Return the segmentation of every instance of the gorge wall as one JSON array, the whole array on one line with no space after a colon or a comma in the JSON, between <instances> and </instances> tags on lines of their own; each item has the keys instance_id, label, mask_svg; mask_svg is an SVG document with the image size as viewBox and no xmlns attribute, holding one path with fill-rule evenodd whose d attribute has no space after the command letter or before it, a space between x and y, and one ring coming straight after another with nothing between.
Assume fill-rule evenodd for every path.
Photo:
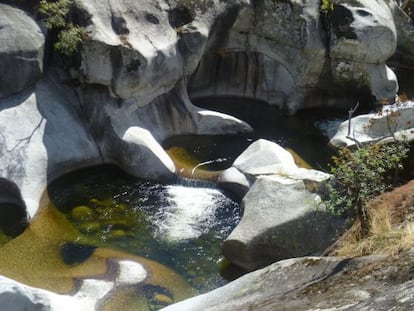
<instances>
[{"instance_id":1,"label":"gorge wall","mask_svg":"<svg viewBox=\"0 0 414 311\"><path fill-rule=\"evenodd\" d=\"M409 19L393 1L358 1L351 5L344 1L333 1L335 9L321 12L319 0L306 1L225 1L99 1L75 1L69 17L85 29L86 35L78 53L70 58L61 57L54 52L49 41L54 37L41 26L41 19L10 5L2 5L0 35L3 40L0 64L3 73L0 87L2 124L2 161L1 176L20 188L30 216L36 213L40 195L49 181L69 170L98 163L115 163L135 175L149 179L173 178L175 169L171 160L158 144L166 138L178 134L211 134L232 133L252 130L247 124L230 116L199 108L192 104L192 98L231 97L257 99L279 108L280 112L292 114L301 109L312 107L350 107L361 95L392 99L397 91L397 79L385 62L396 50L409 51L413 43L413 28Z\"/></svg>"}]
</instances>

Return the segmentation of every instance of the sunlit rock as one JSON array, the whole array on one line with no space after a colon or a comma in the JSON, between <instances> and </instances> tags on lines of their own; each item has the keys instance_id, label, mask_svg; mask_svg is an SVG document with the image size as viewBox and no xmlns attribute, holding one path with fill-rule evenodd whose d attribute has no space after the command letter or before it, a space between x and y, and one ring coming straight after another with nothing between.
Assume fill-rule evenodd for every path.
<instances>
[{"instance_id":1,"label":"sunlit rock","mask_svg":"<svg viewBox=\"0 0 414 311\"><path fill-rule=\"evenodd\" d=\"M294 183L299 180L308 180L318 182L322 182L330 178L330 175L323 172L311 169L299 168L295 163L293 156L285 149L273 142L263 139L259 139L253 143L234 161L233 166L235 168L240 172L244 174L251 180L263 175L270 176L273 178L278 178L281 183ZM230 182L230 176L226 176L226 182Z\"/></svg>"},{"instance_id":2,"label":"sunlit rock","mask_svg":"<svg viewBox=\"0 0 414 311\"><path fill-rule=\"evenodd\" d=\"M394 141L396 139L408 142L414 140L414 127L413 123L414 117L414 103L410 101L407 102L384 106L378 113L365 114L357 116L340 124L335 135L331 138L330 143L335 146L348 146L355 145L356 142L363 143L370 143L374 142L385 143Z\"/></svg>"},{"instance_id":3,"label":"sunlit rock","mask_svg":"<svg viewBox=\"0 0 414 311\"><path fill-rule=\"evenodd\" d=\"M229 189L237 194L242 198L248 191L252 183L252 180L249 180L247 176L234 167L230 167L222 172L221 173L218 179L220 185Z\"/></svg>"},{"instance_id":4,"label":"sunlit rock","mask_svg":"<svg viewBox=\"0 0 414 311\"><path fill-rule=\"evenodd\" d=\"M345 1L333 1L333 10L328 10L330 33L330 37L329 52L333 77L338 84L353 84L357 87L369 87L378 100L385 98L389 99L393 98L398 89L398 84L397 79L392 70L385 65L385 61L393 55L397 46L397 34L391 11L385 2L361 1L361 6L355 6Z\"/></svg>"},{"instance_id":5,"label":"sunlit rock","mask_svg":"<svg viewBox=\"0 0 414 311\"><path fill-rule=\"evenodd\" d=\"M243 216L240 222L224 242L223 247L224 255L235 264L249 271L259 268L276 261L282 259L320 253L330 245L339 232L341 221L336 219L327 212L318 195L309 192L302 181L298 181L288 184L283 184L271 177L259 177L242 201Z\"/></svg>"},{"instance_id":6,"label":"sunlit rock","mask_svg":"<svg viewBox=\"0 0 414 311\"><path fill-rule=\"evenodd\" d=\"M0 4L0 41L2 42L0 48L0 98L9 96L32 86L41 78L43 70L43 54L45 38L39 26L32 17L23 11L7 5Z\"/></svg>"},{"instance_id":7,"label":"sunlit rock","mask_svg":"<svg viewBox=\"0 0 414 311\"><path fill-rule=\"evenodd\" d=\"M275 261L286 258L302 256L323 251L332 241L340 231L342 221L334 218L326 211L321 199L314 191L320 191L323 183L330 178L330 175L320 171L297 167L293 157L288 151L275 143L261 139L251 144L234 162L232 168L223 172L221 177L227 186L234 189L246 189L247 193L242 200L242 218L240 222L223 244L223 250L227 259L247 270L253 270Z\"/></svg>"},{"instance_id":8,"label":"sunlit rock","mask_svg":"<svg viewBox=\"0 0 414 311\"><path fill-rule=\"evenodd\" d=\"M56 77L52 75L37 84L33 91L28 91L0 100L1 109L0 114L1 123L0 130L0 176L16 184L26 205L29 217L33 217L37 211L41 195L49 182L63 173L78 168L103 162L98 148L85 127L75 107L76 99L68 89L52 81Z\"/></svg>"},{"instance_id":9,"label":"sunlit rock","mask_svg":"<svg viewBox=\"0 0 414 311\"><path fill-rule=\"evenodd\" d=\"M365 310L397 309L402 310L409 310L414 303L413 299L414 283L408 278L410 263L413 258L413 250L398 254L398 258L390 256L378 255L349 259L329 257L308 257L283 260L262 269L243 276L229 284L208 293L178 303L161 310L166 311L182 311L205 310L223 311L244 310Z\"/></svg>"}]
</instances>

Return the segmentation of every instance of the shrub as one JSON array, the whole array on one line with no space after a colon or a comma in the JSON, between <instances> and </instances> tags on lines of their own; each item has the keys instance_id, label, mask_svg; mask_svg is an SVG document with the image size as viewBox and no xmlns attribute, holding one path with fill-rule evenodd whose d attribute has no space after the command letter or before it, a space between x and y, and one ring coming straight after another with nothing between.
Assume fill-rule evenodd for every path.
<instances>
[{"instance_id":1,"label":"shrub","mask_svg":"<svg viewBox=\"0 0 414 311\"><path fill-rule=\"evenodd\" d=\"M64 28L66 25L66 17L69 12L71 4L71 1L67 0L59 0L55 2L49 2L46 0L41 0L39 4L38 12L40 13L43 18L42 21L46 27L46 28L50 29L57 28Z\"/></svg>"},{"instance_id":2,"label":"shrub","mask_svg":"<svg viewBox=\"0 0 414 311\"><path fill-rule=\"evenodd\" d=\"M58 31L56 43L54 45L55 50L66 56L70 56L77 50L80 43L82 42L85 35L85 31L82 27L75 25L68 21L68 15L73 5L73 0L58 0L50 3L48 0L40 0L38 11L42 17L42 21L47 29L52 30L56 30Z\"/></svg>"},{"instance_id":3,"label":"shrub","mask_svg":"<svg viewBox=\"0 0 414 311\"><path fill-rule=\"evenodd\" d=\"M402 160L407 157L409 149L405 143L397 141L393 143L384 145L375 144L361 147L357 149L353 150L346 147L339 149L338 154L333 157L333 165L329 168L334 177L334 182L328 186L329 195L326 201L326 205L328 209L335 214L341 215L346 213L353 218L358 217L361 223L362 234L368 233L369 227L369 221L366 209L366 205L367 201L389 189L396 181L396 174L402 167Z\"/></svg>"},{"instance_id":4,"label":"shrub","mask_svg":"<svg viewBox=\"0 0 414 311\"><path fill-rule=\"evenodd\" d=\"M80 43L82 42L83 38L84 31L82 27L72 25L66 29L59 32L57 37L58 39L55 44L54 47L57 51L65 55L69 56L73 54L77 49Z\"/></svg>"}]
</instances>

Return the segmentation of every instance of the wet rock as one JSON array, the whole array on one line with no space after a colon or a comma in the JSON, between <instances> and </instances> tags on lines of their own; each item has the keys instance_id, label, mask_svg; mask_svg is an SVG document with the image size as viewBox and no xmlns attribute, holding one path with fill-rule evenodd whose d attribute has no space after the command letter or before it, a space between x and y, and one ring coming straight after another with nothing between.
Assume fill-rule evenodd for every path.
<instances>
[{"instance_id":1,"label":"wet rock","mask_svg":"<svg viewBox=\"0 0 414 311\"><path fill-rule=\"evenodd\" d=\"M94 217L94 211L90 208L87 206L83 205L81 206L77 206L72 209L70 213L71 218L75 221L79 221L92 220Z\"/></svg>"},{"instance_id":2,"label":"wet rock","mask_svg":"<svg viewBox=\"0 0 414 311\"><path fill-rule=\"evenodd\" d=\"M69 265L73 265L81 263L87 260L92 254L96 247L88 245L78 244L79 243L68 242L70 243L65 243L61 248L61 255L63 260L65 264Z\"/></svg>"},{"instance_id":3,"label":"wet rock","mask_svg":"<svg viewBox=\"0 0 414 311\"><path fill-rule=\"evenodd\" d=\"M88 234L95 234L100 232L101 230L101 225L99 222L95 221L87 221L89 222L84 222L78 225L78 228L81 233Z\"/></svg>"},{"instance_id":4,"label":"wet rock","mask_svg":"<svg viewBox=\"0 0 414 311\"><path fill-rule=\"evenodd\" d=\"M15 237L19 235L27 228L28 224L28 216L26 210L26 206L21 196L20 190L17 185L3 178L0 178L0 228L3 232L5 234L10 237Z\"/></svg>"}]
</instances>

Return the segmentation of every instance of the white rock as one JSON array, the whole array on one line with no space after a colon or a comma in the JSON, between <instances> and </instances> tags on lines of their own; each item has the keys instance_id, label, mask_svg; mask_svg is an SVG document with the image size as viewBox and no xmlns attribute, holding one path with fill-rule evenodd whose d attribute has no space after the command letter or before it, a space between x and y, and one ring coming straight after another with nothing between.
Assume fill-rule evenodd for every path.
<instances>
[{"instance_id":1,"label":"white rock","mask_svg":"<svg viewBox=\"0 0 414 311\"><path fill-rule=\"evenodd\" d=\"M126 285L137 284L142 282L146 279L148 274L147 272L142 265L136 262L124 260L122 260L118 262L119 268L119 274L117 280L117 284L120 285Z\"/></svg>"}]
</instances>

